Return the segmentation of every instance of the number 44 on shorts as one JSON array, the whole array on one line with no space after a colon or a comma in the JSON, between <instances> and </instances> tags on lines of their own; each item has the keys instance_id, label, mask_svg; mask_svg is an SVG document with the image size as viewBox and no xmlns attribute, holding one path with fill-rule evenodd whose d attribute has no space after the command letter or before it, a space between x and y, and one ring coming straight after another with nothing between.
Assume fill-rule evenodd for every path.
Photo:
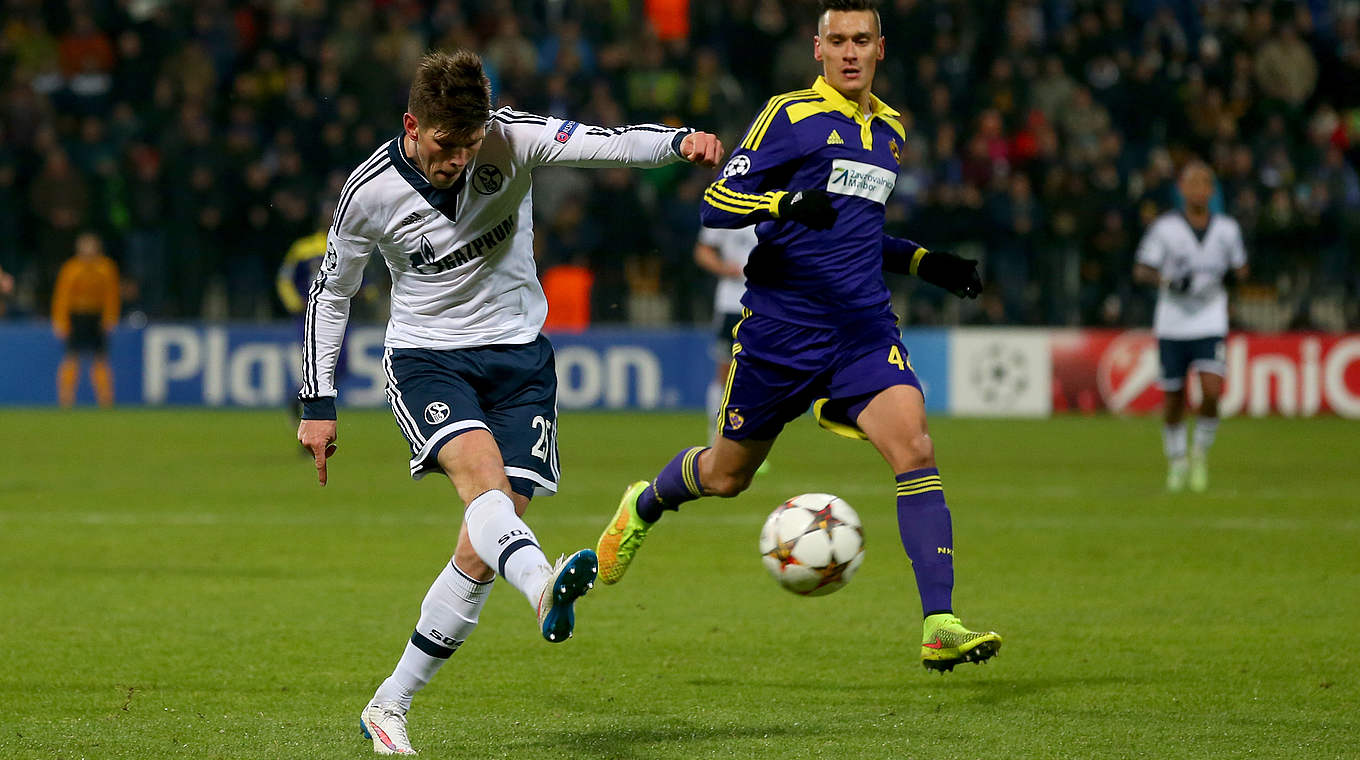
<instances>
[{"instance_id":1,"label":"number 44 on shorts","mask_svg":"<svg viewBox=\"0 0 1360 760\"><path fill-rule=\"evenodd\" d=\"M888 355L888 362L903 371L910 368L914 371L911 367L910 361L904 357L901 351L897 345L891 345Z\"/></svg>"}]
</instances>

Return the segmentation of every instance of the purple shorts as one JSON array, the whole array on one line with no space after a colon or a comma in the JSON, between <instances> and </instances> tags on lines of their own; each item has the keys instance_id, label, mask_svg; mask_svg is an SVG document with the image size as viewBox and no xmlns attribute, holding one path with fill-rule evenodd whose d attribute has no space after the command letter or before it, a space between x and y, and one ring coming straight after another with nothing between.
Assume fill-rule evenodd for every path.
<instances>
[{"instance_id":1,"label":"purple shorts","mask_svg":"<svg viewBox=\"0 0 1360 760\"><path fill-rule=\"evenodd\" d=\"M731 440L767 440L775 438L785 425L814 406L821 425L838 433L862 437L854 423L873 397L886 388L906 384L921 390L921 384L909 362L894 315L886 308L883 315L842 327L810 327L749 313L737 326L733 361L724 395L720 435Z\"/></svg>"}]
</instances>

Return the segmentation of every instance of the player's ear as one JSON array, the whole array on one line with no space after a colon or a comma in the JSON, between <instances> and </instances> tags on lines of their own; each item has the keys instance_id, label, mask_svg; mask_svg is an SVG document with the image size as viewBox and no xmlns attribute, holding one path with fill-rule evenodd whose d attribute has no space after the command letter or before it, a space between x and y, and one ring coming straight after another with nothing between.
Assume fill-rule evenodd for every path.
<instances>
[{"instance_id":1,"label":"player's ear","mask_svg":"<svg viewBox=\"0 0 1360 760\"><path fill-rule=\"evenodd\" d=\"M881 34L878 39L877 52L876 59L882 61L885 57L885 39Z\"/></svg>"},{"instance_id":2,"label":"player's ear","mask_svg":"<svg viewBox=\"0 0 1360 760\"><path fill-rule=\"evenodd\" d=\"M814 35L814 60L820 62L824 59L822 53L820 46L820 35Z\"/></svg>"},{"instance_id":3,"label":"player's ear","mask_svg":"<svg viewBox=\"0 0 1360 760\"><path fill-rule=\"evenodd\" d=\"M408 112L403 114L403 124L404 130L407 136L414 140L418 139L417 131L419 126L416 117L412 114Z\"/></svg>"}]
</instances>

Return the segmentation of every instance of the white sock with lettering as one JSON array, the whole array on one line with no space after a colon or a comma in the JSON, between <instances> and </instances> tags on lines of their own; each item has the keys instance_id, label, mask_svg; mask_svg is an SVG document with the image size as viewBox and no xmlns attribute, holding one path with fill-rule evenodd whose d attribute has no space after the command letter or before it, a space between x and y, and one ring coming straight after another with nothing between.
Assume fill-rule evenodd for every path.
<instances>
[{"instance_id":1,"label":"white sock with lettering","mask_svg":"<svg viewBox=\"0 0 1360 760\"><path fill-rule=\"evenodd\" d=\"M1214 442L1219 424L1219 417L1198 416L1193 435L1193 451L1196 457L1201 457L1205 455Z\"/></svg>"},{"instance_id":2,"label":"white sock with lettering","mask_svg":"<svg viewBox=\"0 0 1360 760\"><path fill-rule=\"evenodd\" d=\"M540 591L552 572L552 568L529 527L516 513L512 500L504 491L492 490L482 494L467 505L465 520L473 546L482 560L493 568L525 596L536 610Z\"/></svg>"},{"instance_id":3,"label":"white sock with lettering","mask_svg":"<svg viewBox=\"0 0 1360 760\"><path fill-rule=\"evenodd\" d=\"M454 654L476 627L480 612L489 594L494 579L483 582L476 581L460 570L450 561L433 583L422 603L420 617L415 630L392 674L380 686L372 699L376 703L397 702L403 710L408 710L415 694L425 687L442 665Z\"/></svg>"},{"instance_id":4,"label":"white sock with lettering","mask_svg":"<svg viewBox=\"0 0 1360 760\"><path fill-rule=\"evenodd\" d=\"M1164 452L1168 460L1175 461L1185 459L1187 449L1187 430L1186 425L1183 421L1174 425L1164 424L1163 433Z\"/></svg>"}]
</instances>

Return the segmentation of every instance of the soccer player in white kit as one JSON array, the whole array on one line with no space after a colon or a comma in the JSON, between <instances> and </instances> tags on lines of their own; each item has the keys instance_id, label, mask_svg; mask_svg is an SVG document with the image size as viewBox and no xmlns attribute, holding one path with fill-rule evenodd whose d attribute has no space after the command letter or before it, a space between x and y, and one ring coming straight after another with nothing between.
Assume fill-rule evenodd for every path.
<instances>
[{"instance_id":1,"label":"soccer player in white kit","mask_svg":"<svg viewBox=\"0 0 1360 760\"><path fill-rule=\"evenodd\" d=\"M713 349L716 368L714 379L709 384L706 395L706 409L711 420L716 420L720 412L723 387L730 370L733 341L732 332L741 318L742 312L741 298L745 289L744 267L752 250L759 242L754 226L731 229L714 228L703 226L700 230L694 251L696 265L718 278L714 296L713 316L716 342Z\"/></svg>"},{"instance_id":2,"label":"soccer player in white kit","mask_svg":"<svg viewBox=\"0 0 1360 760\"><path fill-rule=\"evenodd\" d=\"M1243 281L1249 272L1239 223L1224 214L1210 214L1209 205L1215 183L1212 171L1204 162L1193 161L1184 168L1177 184L1186 204L1184 210L1162 214L1147 231L1137 251L1134 280L1160 288L1153 322L1161 361L1160 386L1165 394L1163 439L1168 465L1166 485L1171 492L1181 491L1187 486L1200 493L1208 488L1207 454L1219 425L1218 404L1222 392L1225 367L1225 337L1229 328L1227 284L1234 279ZM1187 430L1185 420L1186 383L1191 369L1197 370L1202 397L1192 443L1187 453Z\"/></svg>"},{"instance_id":3,"label":"soccer player in white kit","mask_svg":"<svg viewBox=\"0 0 1360 760\"><path fill-rule=\"evenodd\" d=\"M391 274L392 294L384 357L389 403L410 446L412 477L443 471L466 506L456 550L425 596L417 626L396 667L360 714L360 727L378 754L414 754L405 727L412 698L471 633L497 573L528 598L543 638L559 643L573 634L573 603L593 585L598 565L593 550L581 550L551 565L522 517L533 495L557 492L556 380L551 343L539 333L548 309L533 257L531 171L539 165L658 167L681 160L716 168L723 150L715 135L651 124L606 128L506 109L490 111L490 85L477 54L459 51L429 53L421 61L412 84L402 134L378 148L349 178L342 191L328 238L326 255L310 291L305 322L303 412L297 438L312 453L322 486L337 435L334 371L353 296L370 252L382 254Z\"/></svg>"}]
</instances>

